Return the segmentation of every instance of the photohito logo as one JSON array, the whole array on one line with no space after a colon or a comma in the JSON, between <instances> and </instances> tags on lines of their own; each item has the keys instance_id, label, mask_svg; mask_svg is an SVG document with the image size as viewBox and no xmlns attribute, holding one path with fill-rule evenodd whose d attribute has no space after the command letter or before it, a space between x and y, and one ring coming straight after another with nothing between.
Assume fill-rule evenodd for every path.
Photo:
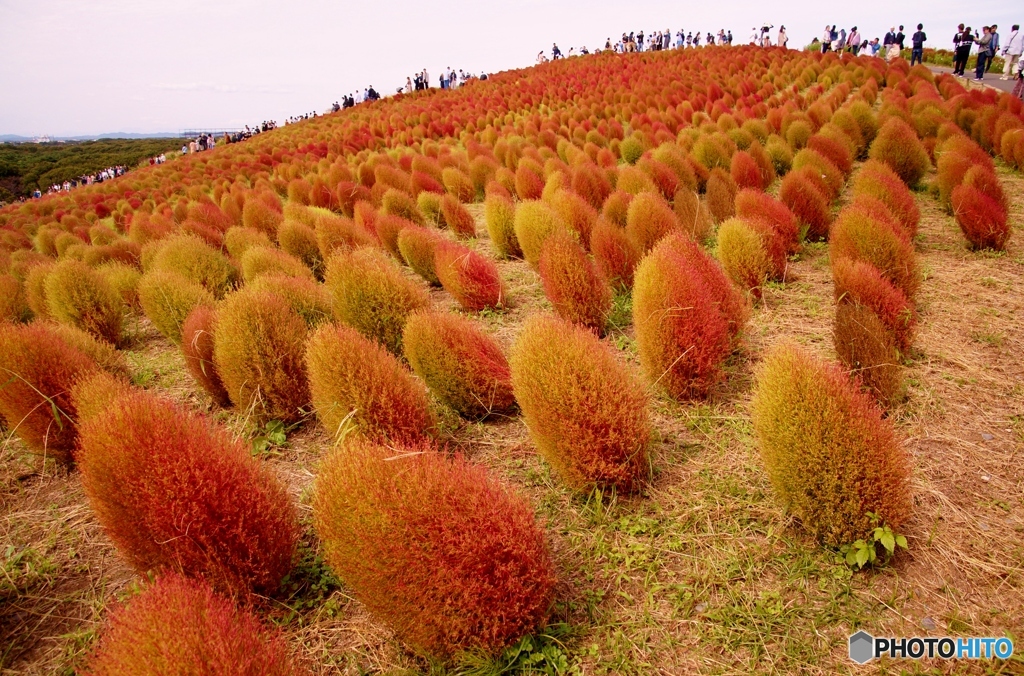
<instances>
[{"instance_id":1,"label":"photohito logo","mask_svg":"<svg viewBox=\"0 0 1024 676\"><path fill-rule=\"evenodd\" d=\"M1013 655L1014 647L1012 640L1006 637L968 637L964 638L942 637L914 637L908 638L874 637L862 630L849 637L849 658L860 665L886 655L892 658L903 658L920 659L924 657L948 659L1008 659Z\"/></svg>"}]
</instances>

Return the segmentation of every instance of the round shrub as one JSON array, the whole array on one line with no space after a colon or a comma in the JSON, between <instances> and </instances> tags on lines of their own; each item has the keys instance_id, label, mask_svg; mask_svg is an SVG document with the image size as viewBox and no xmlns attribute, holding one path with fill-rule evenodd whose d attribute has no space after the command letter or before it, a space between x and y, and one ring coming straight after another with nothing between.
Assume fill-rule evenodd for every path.
<instances>
[{"instance_id":1,"label":"round shrub","mask_svg":"<svg viewBox=\"0 0 1024 676\"><path fill-rule=\"evenodd\" d=\"M204 418L146 392L139 391L110 402L105 411L82 422L78 459L85 493L98 520L121 554L141 575L150 571L173 572L204 579L217 589L236 596L273 593L291 568L299 531L297 514L286 489L269 469L254 457L240 440Z\"/></svg>"},{"instance_id":2,"label":"round shrub","mask_svg":"<svg viewBox=\"0 0 1024 676\"><path fill-rule=\"evenodd\" d=\"M635 136L630 136L622 140L620 147L620 153L623 160L631 165L635 165L645 151L643 142Z\"/></svg>"},{"instance_id":3,"label":"round shrub","mask_svg":"<svg viewBox=\"0 0 1024 676\"><path fill-rule=\"evenodd\" d=\"M811 177L815 169L806 166L803 170L793 171L786 175L781 182L779 197L782 202L799 220L806 230L806 238L814 240L827 239L832 218L828 198Z\"/></svg>"},{"instance_id":4,"label":"round shrub","mask_svg":"<svg viewBox=\"0 0 1024 676\"><path fill-rule=\"evenodd\" d=\"M309 672L294 665L290 657L287 643L280 633L266 629L250 611L236 608L230 599L218 595L205 583L167 574L150 585L138 596L112 614L88 660L82 676L166 676L170 673L201 673L207 676L301 676Z\"/></svg>"},{"instance_id":5,"label":"round shrub","mask_svg":"<svg viewBox=\"0 0 1024 676\"><path fill-rule=\"evenodd\" d=\"M430 303L429 296L421 287L406 277L382 252L371 249L360 249L350 252L336 255L328 261L325 285L331 295L333 312L336 319L354 328L365 336L378 341L394 354L401 354L401 334L407 318L413 311L428 307Z\"/></svg>"},{"instance_id":6,"label":"round shrub","mask_svg":"<svg viewBox=\"0 0 1024 676\"><path fill-rule=\"evenodd\" d=\"M440 282L434 268L434 251L438 242L444 239L436 230L418 226L410 225L400 232L397 239L397 245L403 259L409 267L432 286L439 286Z\"/></svg>"},{"instance_id":7,"label":"round shrub","mask_svg":"<svg viewBox=\"0 0 1024 676\"><path fill-rule=\"evenodd\" d=\"M315 230L310 225L296 220L285 220L280 226L278 232L278 240L283 251L301 261L318 279L323 277L324 258L320 250Z\"/></svg>"},{"instance_id":8,"label":"round shrub","mask_svg":"<svg viewBox=\"0 0 1024 676\"><path fill-rule=\"evenodd\" d=\"M49 313L46 300L45 287L45 280L56 264L49 262L41 262L30 267L25 275L24 288L26 302L31 310L34 317L38 319L49 318Z\"/></svg>"},{"instance_id":9,"label":"round shrub","mask_svg":"<svg viewBox=\"0 0 1024 676\"><path fill-rule=\"evenodd\" d=\"M403 452L351 441L331 454L322 464L315 485L313 501L314 527L323 544L325 560L366 608L415 650L443 659L467 650L495 654L543 625L550 611L556 579L548 544L528 502L487 474L485 470L458 457L450 459L435 451Z\"/></svg>"},{"instance_id":10,"label":"round shrub","mask_svg":"<svg viewBox=\"0 0 1024 676\"><path fill-rule=\"evenodd\" d=\"M853 182L853 193L855 197L863 195L875 198L882 202L899 222L910 238L916 235L920 219L920 212L913 194L894 171L887 164L874 160L869 160L863 164Z\"/></svg>"},{"instance_id":11,"label":"round shrub","mask_svg":"<svg viewBox=\"0 0 1024 676\"><path fill-rule=\"evenodd\" d=\"M489 259L460 244L440 239L434 248L434 264L435 272L443 288L454 297L463 309L474 312L489 308L500 308L505 302L505 289L496 264Z\"/></svg>"},{"instance_id":12,"label":"round shrub","mask_svg":"<svg viewBox=\"0 0 1024 676\"><path fill-rule=\"evenodd\" d=\"M475 219L457 197L449 193L442 198L440 206L442 215L447 226L458 238L472 238L476 236L476 230Z\"/></svg>"},{"instance_id":13,"label":"round shrub","mask_svg":"<svg viewBox=\"0 0 1024 676\"><path fill-rule=\"evenodd\" d=\"M679 235L666 240L641 261L636 271L633 292L633 320L641 365L650 382L661 387L673 397L679 399L704 397L722 377L721 366L731 351L729 322L718 301L721 291L716 292L713 286L730 283L723 276L719 279L707 274L692 262L705 254L699 251L685 252L686 247L696 245Z\"/></svg>"},{"instance_id":14,"label":"round shrub","mask_svg":"<svg viewBox=\"0 0 1024 676\"><path fill-rule=\"evenodd\" d=\"M714 226L713 218L706 204L702 202L696 192L686 189L682 189L675 194L673 208L677 219L683 230L690 234L691 238L698 242L702 242L708 238L712 231Z\"/></svg>"},{"instance_id":15,"label":"round shrub","mask_svg":"<svg viewBox=\"0 0 1024 676\"><path fill-rule=\"evenodd\" d=\"M895 343L895 338L878 316L870 308L855 302L842 302L837 305L833 333L834 345L838 358L883 407L890 408L904 398L905 390L900 361L900 352Z\"/></svg>"},{"instance_id":16,"label":"round shrub","mask_svg":"<svg viewBox=\"0 0 1024 676\"><path fill-rule=\"evenodd\" d=\"M426 225L425 220L422 214L419 210L415 201L410 195L402 191L392 188L386 191L383 196L381 202L381 210L383 214L397 216L410 221L418 225Z\"/></svg>"},{"instance_id":17,"label":"round shrub","mask_svg":"<svg viewBox=\"0 0 1024 676\"><path fill-rule=\"evenodd\" d=\"M54 335L69 345L92 359L100 369L117 377L127 380L131 378L132 373L124 354L109 343L100 339L81 329L66 324L48 323L46 325Z\"/></svg>"},{"instance_id":18,"label":"round shrub","mask_svg":"<svg viewBox=\"0 0 1024 676\"><path fill-rule=\"evenodd\" d=\"M383 215L376 220L375 225L378 238L383 249L399 260L402 260L401 252L398 246L398 238L400 233L404 230L410 227L422 227L409 220L395 215Z\"/></svg>"},{"instance_id":19,"label":"round shrub","mask_svg":"<svg viewBox=\"0 0 1024 676\"><path fill-rule=\"evenodd\" d=\"M764 190L767 186L762 175L761 169L750 154L745 151L738 151L732 158L730 170L730 174L738 189L745 189Z\"/></svg>"},{"instance_id":20,"label":"round shrub","mask_svg":"<svg viewBox=\"0 0 1024 676\"><path fill-rule=\"evenodd\" d=\"M708 209L716 222L721 222L735 215L735 199L738 189L731 176L722 169L713 169L707 181L706 192L706 200Z\"/></svg>"},{"instance_id":21,"label":"round shrub","mask_svg":"<svg viewBox=\"0 0 1024 676\"><path fill-rule=\"evenodd\" d=\"M679 221L673 211L659 194L651 192L645 192L635 196L630 202L626 219L625 232L636 251L642 255L648 252L664 237L680 228Z\"/></svg>"},{"instance_id":22,"label":"round shrub","mask_svg":"<svg viewBox=\"0 0 1024 676\"><path fill-rule=\"evenodd\" d=\"M1003 250L1011 232L1007 214L1000 204L973 185L962 184L953 189L951 202L955 219L973 249L983 249Z\"/></svg>"},{"instance_id":23,"label":"round shrub","mask_svg":"<svg viewBox=\"0 0 1024 676\"><path fill-rule=\"evenodd\" d=\"M259 277L245 287L250 290L268 292L283 299L303 320L310 329L333 320L330 296L324 286L310 279L280 275L267 275Z\"/></svg>"},{"instance_id":24,"label":"round shrub","mask_svg":"<svg viewBox=\"0 0 1024 676\"><path fill-rule=\"evenodd\" d=\"M924 176L930 166L930 162L927 152L912 127L902 120L894 117L889 119L881 128L870 147L869 157L887 165L910 187L916 186Z\"/></svg>"},{"instance_id":25,"label":"round shrub","mask_svg":"<svg viewBox=\"0 0 1024 676\"><path fill-rule=\"evenodd\" d=\"M632 289L634 271L640 257L624 229L600 216L591 234L591 249L599 274L615 288L622 290Z\"/></svg>"},{"instance_id":26,"label":"round shrub","mask_svg":"<svg viewBox=\"0 0 1024 676\"><path fill-rule=\"evenodd\" d=\"M44 324L36 323L27 325L0 324L0 376L6 384L0 390L0 417L8 430L14 431L29 449L64 464L70 464L78 433L76 408L70 394L73 384L79 379L99 370L95 360L60 338L52 328Z\"/></svg>"},{"instance_id":27,"label":"round shrub","mask_svg":"<svg viewBox=\"0 0 1024 676\"><path fill-rule=\"evenodd\" d=\"M218 307L214 331L214 364L231 400L240 411L251 413L258 422L277 420L287 423L302 419L302 409L309 403L309 393L303 361L307 331L306 324L284 299L271 293L250 289L244 289L228 296Z\"/></svg>"},{"instance_id":28,"label":"round shrub","mask_svg":"<svg viewBox=\"0 0 1024 676\"><path fill-rule=\"evenodd\" d=\"M722 223L717 234L717 255L726 273L738 286L749 291L756 297L761 297L763 284L775 276L774 267L759 233L754 226L740 219L733 218Z\"/></svg>"},{"instance_id":29,"label":"round shrub","mask_svg":"<svg viewBox=\"0 0 1024 676\"><path fill-rule=\"evenodd\" d=\"M351 432L381 443L420 443L428 439L435 425L426 392L397 359L378 344L348 327L335 325L325 325L312 334L306 349L305 361L308 370L313 404L319 419L334 439L343 439Z\"/></svg>"},{"instance_id":30,"label":"round shrub","mask_svg":"<svg viewBox=\"0 0 1024 676\"><path fill-rule=\"evenodd\" d=\"M214 362L214 328L216 316L215 310L210 305L199 305L189 314L182 326L182 349L186 367L191 375L217 405L224 407L230 406L230 398L216 369Z\"/></svg>"},{"instance_id":31,"label":"round shrub","mask_svg":"<svg viewBox=\"0 0 1024 676\"><path fill-rule=\"evenodd\" d=\"M536 315L528 319L512 349L510 360L513 389L533 441L539 452L568 486L584 493L596 486L614 486L623 491L639 490L651 475L648 457L650 426L647 395L642 385L618 360L614 350L588 330L548 315Z\"/></svg>"},{"instance_id":32,"label":"round shrub","mask_svg":"<svg viewBox=\"0 0 1024 676\"><path fill-rule=\"evenodd\" d=\"M44 284L48 315L60 322L74 326L114 345L118 345L121 340L124 312L124 303L118 294L113 291L101 274L79 261L67 259L58 262L45 278Z\"/></svg>"},{"instance_id":33,"label":"round shrub","mask_svg":"<svg viewBox=\"0 0 1024 676\"><path fill-rule=\"evenodd\" d=\"M585 250L589 250L592 230L598 216L597 210L590 206L584 199L573 193L566 190L559 190L554 193L549 202L562 219L565 224L578 236L578 240Z\"/></svg>"},{"instance_id":34,"label":"round shrub","mask_svg":"<svg viewBox=\"0 0 1024 676\"><path fill-rule=\"evenodd\" d=\"M887 279L903 292L908 299L912 300L920 284L920 277L913 246L896 224L874 217L855 209L845 209L833 224L830 242L830 257L833 262L843 258L870 263Z\"/></svg>"},{"instance_id":35,"label":"round shrub","mask_svg":"<svg viewBox=\"0 0 1024 676\"><path fill-rule=\"evenodd\" d=\"M342 251L348 251L363 247L374 246L377 242L375 230L370 230L353 219L325 212L317 212L315 215L314 230L321 258L325 262L335 253ZM317 276L323 275L322 269Z\"/></svg>"},{"instance_id":36,"label":"round shrub","mask_svg":"<svg viewBox=\"0 0 1024 676\"><path fill-rule=\"evenodd\" d=\"M203 286L216 297L220 298L234 287L238 277L237 271L226 257L199 239L188 235L176 235L160 241L150 263L143 266L145 271L157 271L174 273Z\"/></svg>"},{"instance_id":37,"label":"round shrub","mask_svg":"<svg viewBox=\"0 0 1024 676\"><path fill-rule=\"evenodd\" d=\"M139 301L145 315L162 335L176 345L182 342L182 327L185 320L195 307L202 305L213 305L215 300L212 294L199 284L177 274L168 272L158 271L144 274L140 279L138 287Z\"/></svg>"},{"instance_id":38,"label":"round shrub","mask_svg":"<svg viewBox=\"0 0 1024 676\"><path fill-rule=\"evenodd\" d=\"M0 274L0 324L7 322L16 323L25 322L31 319L32 313L26 298L22 282L10 274Z\"/></svg>"},{"instance_id":39,"label":"round shrub","mask_svg":"<svg viewBox=\"0 0 1024 676\"><path fill-rule=\"evenodd\" d=\"M628 218L628 208L633 198L632 194L619 190L609 193L601 208L601 216L610 222L623 228L626 226Z\"/></svg>"},{"instance_id":40,"label":"round shrub","mask_svg":"<svg viewBox=\"0 0 1024 676\"><path fill-rule=\"evenodd\" d=\"M407 323L403 335L403 344L406 358L417 376L424 381L435 397L467 419L480 420L492 415L503 415L511 413L516 405L512 391L510 370L506 359L499 345L472 321L451 313L430 312L414 314Z\"/></svg>"},{"instance_id":41,"label":"round shrub","mask_svg":"<svg viewBox=\"0 0 1024 676\"><path fill-rule=\"evenodd\" d=\"M540 201L531 200L520 202L516 207L514 219L514 228L516 239L519 243L525 260L534 268L538 266L544 239L557 231L567 229L567 225L548 204Z\"/></svg>"},{"instance_id":42,"label":"round shrub","mask_svg":"<svg viewBox=\"0 0 1024 676\"><path fill-rule=\"evenodd\" d=\"M837 366L824 364L793 344L782 344L772 349L757 371L753 409L754 430L766 470L779 500L815 538L831 546L839 546L867 536L874 525L867 513L876 513L883 522L897 532L910 516L909 460L897 440L891 424L866 393L861 393Z\"/></svg>"},{"instance_id":43,"label":"round shrub","mask_svg":"<svg viewBox=\"0 0 1024 676\"><path fill-rule=\"evenodd\" d=\"M824 194L829 201L834 201L842 192L845 182L845 175L825 157L811 148L804 148L794 157L792 169L797 170L806 167L810 167L820 179L825 188Z\"/></svg>"},{"instance_id":44,"label":"round shrub","mask_svg":"<svg viewBox=\"0 0 1024 676\"><path fill-rule=\"evenodd\" d=\"M767 224L774 231L780 247L788 254L797 252L800 245L800 229L798 220L790 209L780 201L763 192L751 190L742 190L737 193L735 204L737 217L750 222L757 221Z\"/></svg>"},{"instance_id":45,"label":"round shrub","mask_svg":"<svg viewBox=\"0 0 1024 676\"><path fill-rule=\"evenodd\" d=\"M607 281L600 276L595 266L588 258L584 250L568 232L554 233L545 240L539 266L539 271L545 294L559 317L594 331L599 336L603 335L612 306L612 293ZM632 203L636 203L642 198L638 198Z\"/></svg>"},{"instance_id":46,"label":"round shrub","mask_svg":"<svg viewBox=\"0 0 1024 676\"><path fill-rule=\"evenodd\" d=\"M832 270L836 303L850 302L865 306L873 312L893 336L897 348L904 353L908 351L913 339L913 334L916 321L916 313L904 293L883 276L874 265L863 261L856 261L846 258L841 258L832 262Z\"/></svg>"},{"instance_id":47,"label":"round shrub","mask_svg":"<svg viewBox=\"0 0 1024 676\"><path fill-rule=\"evenodd\" d=\"M259 246L248 248L241 258L240 265L243 279L247 282L251 282L260 276L271 275L284 275L312 279L313 275L309 268L299 259L276 248Z\"/></svg>"},{"instance_id":48,"label":"round shrub","mask_svg":"<svg viewBox=\"0 0 1024 676\"><path fill-rule=\"evenodd\" d=\"M134 266L116 261L110 261L97 267L96 272L100 274L107 284L122 301L126 307L136 310L141 308L138 297L138 284L141 278L141 272Z\"/></svg>"},{"instance_id":49,"label":"round shrub","mask_svg":"<svg viewBox=\"0 0 1024 676\"><path fill-rule=\"evenodd\" d=\"M492 243L498 255L502 258L520 258L523 254L515 233L515 215L516 209L511 199L499 194L489 194L484 201L484 215L486 227Z\"/></svg>"},{"instance_id":50,"label":"round shrub","mask_svg":"<svg viewBox=\"0 0 1024 676\"><path fill-rule=\"evenodd\" d=\"M250 228L239 226L234 226L227 231L224 237L224 247L230 256L237 260L241 258L251 247L273 247L274 245L270 238L264 232Z\"/></svg>"}]
</instances>

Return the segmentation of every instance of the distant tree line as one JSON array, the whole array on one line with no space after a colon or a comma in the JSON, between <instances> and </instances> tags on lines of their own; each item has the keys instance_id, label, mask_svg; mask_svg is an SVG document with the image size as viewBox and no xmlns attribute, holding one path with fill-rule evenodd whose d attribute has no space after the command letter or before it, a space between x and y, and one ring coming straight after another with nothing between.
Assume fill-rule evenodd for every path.
<instances>
[{"instance_id":1,"label":"distant tree line","mask_svg":"<svg viewBox=\"0 0 1024 676\"><path fill-rule=\"evenodd\" d=\"M0 203L13 201L21 197L29 197L35 188L45 193L49 186L93 174L108 167L120 165L132 167L157 155L180 149L181 140L173 138L156 139L112 139L93 141L49 143L0 143Z\"/></svg>"}]
</instances>

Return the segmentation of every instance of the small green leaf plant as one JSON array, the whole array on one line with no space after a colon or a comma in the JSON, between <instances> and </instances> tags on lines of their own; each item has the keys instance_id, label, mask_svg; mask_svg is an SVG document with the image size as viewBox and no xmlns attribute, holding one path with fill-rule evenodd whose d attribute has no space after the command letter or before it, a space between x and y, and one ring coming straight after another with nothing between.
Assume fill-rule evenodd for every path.
<instances>
[{"instance_id":1,"label":"small green leaf plant","mask_svg":"<svg viewBox=\"0 0 1024 676\"><path fill-rule=\"evenodd\" d=\"M880 524L880 518L878 514L869 511L867 515L874 527L867 539L859 539L851 544L843 545L840 549L840 553L846 564L855 569L860 570L866 567L875 565L878 560L878 546L881 545L883 557L881 561L881 565L887 565L896 552L896 548L908 549L908 544L905 536L896 533L886 524Z\"/></svg>"},{"instance_id":2,"label":"small green leaf plant","mask_svg":"<svg viewBox=\"0 0 1024 676\"><path fill-rule=\"evenodd\" d=\"M287 433L289 430L281 420L269 420L265 425L252 440L252 454L255 456L270 452L272 448L283 447L287 441Z\"/></svg>"}]
</instances>

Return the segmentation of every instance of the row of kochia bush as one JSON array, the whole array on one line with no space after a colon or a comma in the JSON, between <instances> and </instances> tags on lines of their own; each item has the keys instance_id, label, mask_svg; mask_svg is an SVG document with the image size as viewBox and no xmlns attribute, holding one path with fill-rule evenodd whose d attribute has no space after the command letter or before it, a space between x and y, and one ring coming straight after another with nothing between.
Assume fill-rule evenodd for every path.
<instances>
[{"instance_id":1,"label":"row of kochia bush","mask_svg":"<svg viewBox=\"0 0 1024 676\"><path fill-rule=\"evenodd\" d=\"M195 429L195 440L224 436L204 420L123 384L126 368L117 351L125 302L138 302L162 332L183 347L189 368L213 399L267 419L293 420L308 403L342 444L318 479L318 528L336 568L364 601L415 648L443 656L470 646L494 651L544 620L553 578L550 556L529 511L518 498L466 497L498 504L480 527L520 537L518 579L490 580L490 591L521 611L480 628L480 589L454 591L432 576L438 562L422 552L447 551L450 565L466 556L446 540L464 524L441 522L417 491L465 493L464 478L511 496L478 469L438 452L428 388L438 400L471 418L521 409L538 449L567 484L581 491L599 483L633 491L648 479L649 394L597 336L604 330L612 284L633 289L638 351L647 380L676 398L703 397L716 382L748 313L747 301L697 243L720 220L718 251L730 276L753 291L778 274L802 227L814 238L830 232L830 209L850 168L875 134L872 111L838 87L824 119L790 119L785 132L800 151L778 136L773 157L754 139L742 151L728 144L729 119L685 144L666 144L639 154L612 175L581 150L560 165L546 157L539 193L523 200L532 184L522 163L485 183L487 226L498 254L522 255L537 268L559 319L541 316L529 322L507 361L499 345L466 319L430 312L422 286L412 283L380 249L387 250L431 282L443 284L465 309L501 306L505 296L493 262L430 227L441 223L464 237L476 232L456 189L407 191L395 171L377 209L372 197L352 203L352 218L302 204L301 185L284 205L271 191L240 194L239 225L213 200L197 199L172 218L135 214L127 238L102 230L89 248L70 242L60 263L30 266L23 289L31 309L62 322L9 330L3 367L20 375L19 385L5 390L3 415L29 444L68 459L77 454L92 501L116 543L139 570L168 570L201 577L224 593L271 592L290 565L296 530L281 488L255 461L212 467L173 443L161 462L182 462L182 473L138 462L136 440L159 434L149 424ZM784 501L820 539L836 546L864 534L868 510L896 529L908 514L905 459L877 408L841 373L785 346L768 358L759 378L755 420L769 472ZM892 170L905 166L899 121L886 121L870 153L882 163L864 168L854 186L894 214L907 196L893 188ZM857 248L879 233L849 225L866 212L875 231L888 221L869 200L863 197L831 227L835 250L846 240L854 265L864 259L873 269L854 271L859 282L890 269ZM184 519L166 499L187 489L161 480L188 475L200 486L216 485L225 472L255 497L236 518L221 510L216 495L196 494ZM844 483L810 501L806 474L785 476L795 457L825 460L843 477L878 485L875 493L851 496ZM389 583L400 571L409 586L463 601L441 625L427 621ZM205 512L229 515L199 531L217 535L163 548L150 543L174 541L183 523L201 523ZM406 541L391 532L355 530L341 517L410 526ZM138 255L144 274L116 260L89 261L90 249L108 247L129 263ZM192 603L214 603L206 592L181 581L167 585ZM416 463L417 482L407 486L381 469L400 466ZM790 167L779 202L759 191ZM823 392L809 413L802 397L809 381ZM376 569L352 553L382 546ZM254 533L236 531L249 514L264 514ZM814 426L834 432L837 442L807 439ZM748 255L778 263L749 275ZM108 426L90 438L90 409ZM383 444L409 451L383 460ZM244 541L264 558L231 550ZM116 659L118 640L113 638L105 659ZM824 421L828 403L844 413ZM871 175L883 187L857 187ZM132 495L144 501L123 512ZM887 318L860 296L858 303Z\"/></svg>"}]
</instances>

